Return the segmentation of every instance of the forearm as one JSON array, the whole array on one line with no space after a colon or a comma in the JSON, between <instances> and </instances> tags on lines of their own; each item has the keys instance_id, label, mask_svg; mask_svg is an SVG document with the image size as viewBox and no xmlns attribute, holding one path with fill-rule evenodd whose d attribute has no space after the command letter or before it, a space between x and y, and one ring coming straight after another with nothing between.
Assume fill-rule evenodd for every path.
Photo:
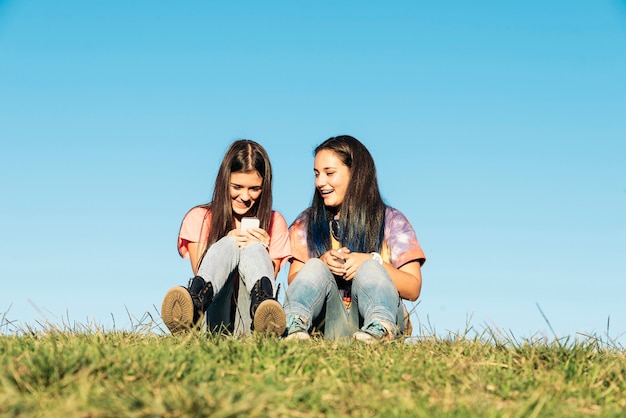
<instances>
[{"instance_id":1,"label":"forearm","mask_svg":"<svg viewBox=\"0 0 626 418\"><path fill-rule=\"evenodd\" d=\"M281 267L280 262L279 260L272 260L272 262L274 269L274 279L275 281L277 277Z\"/></svg>"},{"instance_id":2,"label":"forearm","mask_svg":"<svg viewBox=\"0 0 626 418\"><path fill-rule=\"evenodd\" d=\"M300 261L296 259L292 259L290 263L290 266L288 274L288 284L292 284L291 283L295 278L298 272L302 267L305 264Z\"/></svg>"},{"instance_id":3,"label":"forearm","mask_svg":"<svg viewBox=\"0 0 626 418\"><path fill-rule=\"evenodd\" d=\"M206 243L197 243L191 242L188 244L189 258L191 266L194 276L198 274L199 267L203 256L206 251L207 247Z\"/></svg>"},{"instance_id":4,"label":"forearm","mask_svg":"<svg viewBox=\"0 0 626 418\"><path fill-rule=\"evenodd\" d=\"M389 274L396 287L401 298L414 301L420 296L422 283L421 270L418 262L412 262L397 269L390 264L386 263L382 264Z\"/></svg>"}]
</instances>

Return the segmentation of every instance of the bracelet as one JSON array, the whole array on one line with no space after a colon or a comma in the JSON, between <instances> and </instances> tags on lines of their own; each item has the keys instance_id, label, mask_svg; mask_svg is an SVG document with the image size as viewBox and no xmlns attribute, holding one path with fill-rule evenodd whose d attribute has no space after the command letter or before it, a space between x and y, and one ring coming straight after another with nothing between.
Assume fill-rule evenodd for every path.
<instances>
[{"instance_id":1,"label":"bracelet","mask_svg":"<svg viewBox=\"0 0 626 418\"><path fill-rule=\"evenodd\" d=\"M372 259L378 263L382 266L383 264L383 260L380 254L376 252L371 252L373 253L370 253L372 257Z\"/></svg>"}]
</instances>

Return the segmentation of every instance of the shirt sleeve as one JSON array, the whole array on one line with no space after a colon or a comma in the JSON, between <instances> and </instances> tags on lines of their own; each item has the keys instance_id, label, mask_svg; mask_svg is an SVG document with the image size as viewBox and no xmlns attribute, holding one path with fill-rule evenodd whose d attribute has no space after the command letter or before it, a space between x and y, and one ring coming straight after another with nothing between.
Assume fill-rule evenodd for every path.
<instances>
[{"instance_id":1,"label":"shirt sleeve","mask_svg":"<svg viewBox=\"0 0 626 418\"><path fill-rule=\"evenodd\" d=\"M306 221L307 216L305 211L296 218L290 228L290 238L292 258L301 262L306 263L310 259L307 242Z\"/></svg>"},{"instance_id":2,"label":"shirt sleeve","mask_svg":"<svg viewBox=\"0 0 626 418\"><path fill-rule=\"evenodd\" d=\"M211 213L207 208L201 207L194 207L186 214L182 221L179 233L177 247L178 245L178 251L181 257L185 258L189 257L188 243L192 242L199 243L204 243L208 242L208 239L210 227Z\"/></svg>"},{"instance_id":3,"label":"shirt sleeve","mask_svg":"<svg viewBox=\"0 0 626 418\"><path fill-rule=\"evenodd\" d=\"M385 216L385 243L388 247L389 251L389 261L394 267L398 268L407 263L413 261L418 261L422 266L426 259L425 255L417 239L414 229L404 214L397 210L388 207Z\"/></svg>"},{"instance_id":4,"label":"shirt sleeve","mask_svg":"<svg viewBox=\"0 0 626 418\"><path fill-rule=\"evenodd\" d=\"M271 220L269 233L270 237L269 254L271 259L275 261L281 268L288 262L291 257L291 251L288 226L284 218L278 211L273 211Z\"/></svg>"}]
</instances>

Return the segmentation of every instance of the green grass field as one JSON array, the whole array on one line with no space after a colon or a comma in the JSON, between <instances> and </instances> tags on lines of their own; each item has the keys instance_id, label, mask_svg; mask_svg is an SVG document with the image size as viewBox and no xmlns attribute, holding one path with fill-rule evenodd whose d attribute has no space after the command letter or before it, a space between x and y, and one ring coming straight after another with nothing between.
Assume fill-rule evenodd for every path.
<instances>
[{"instance_id":1,"label":"green grass field","mask_svg":"<svg viewBox=\"0 0 626 418\"><path fill-rule=\"evenodd\" d=\"M626 415L626 355L622 349L590 335L581 341L555 340L517 341L490 330L478 335L417 336L411 345L400 341L370 345L313 340L309 342L285 342L275 338L254 336L247 339L205 336L198 333L173 337L152 330L152 324L131 332L104 332L95 327L64 327L42 326L7 332L7 323L0 331L0 416L44 417L152 417L206 416L219 417L249 416L292 417L341 416L484 417L617 417Z\"/></svg>"}]
</instances>

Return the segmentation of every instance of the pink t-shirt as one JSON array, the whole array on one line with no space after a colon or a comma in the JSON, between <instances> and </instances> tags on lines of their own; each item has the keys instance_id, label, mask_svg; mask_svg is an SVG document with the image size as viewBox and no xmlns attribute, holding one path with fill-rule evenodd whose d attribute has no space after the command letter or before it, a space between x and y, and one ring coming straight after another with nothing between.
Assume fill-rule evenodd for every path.
<instances>
[{"instance_id":1,"label":"pink t-shirt","mask_svg":"<svg viewBox=\"0 0 626 418\"><path fill-rule=\"evenodd\" d=\"M383 247L381 254L384 261L389 263L398 268L407 263L413 261L419 261L422 265L426 259L412 226L406 217L398 210L387 206L385 214L384 237ZM306 220L308 216L308 210L299 215L290 228L290 239L292 247L293 258L305 263L310 257L308 251L307 241Z\"/></svg>"},{"instance_id":2,"label":"pink t-shirt","mask_svg":"<svg viewBox=\"0 0 626 418\"><path fill-rule=\"evenodd\" d=\"M208 242L210 228L211 214L210 210L204 207L195 207L186 214L182 222L178 238L178 250L181 257L185 258L189 257L188 244L191 242L204 243ZM290 259L291 255L288 227L284 218L278 211L272 211L269 229L270 240L269 249L270 258L281 267Z\"/></svg>"}]
</instances>

